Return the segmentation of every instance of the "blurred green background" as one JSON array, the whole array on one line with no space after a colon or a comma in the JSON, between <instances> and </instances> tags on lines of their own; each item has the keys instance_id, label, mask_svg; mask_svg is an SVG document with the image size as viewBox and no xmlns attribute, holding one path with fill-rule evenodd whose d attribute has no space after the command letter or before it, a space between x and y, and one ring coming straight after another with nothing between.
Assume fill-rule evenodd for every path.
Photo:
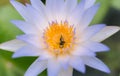
<instances>
[{"instance_id":1,"label":"blurred green background","mask_svg":"<svg viewBox=\"0 0 120 76\"><path fill-rule=\"evenodd\" d=\"M106 63L111 70L111 73L109 74L104 73L94 69L87 67L87 71L86 74L81 74L81 73L74 70L74 76L120 76L120 32L117 33L103 42L104 43L110 47L112 49L108 52L98 53L98 57ZM18 14L18 13L11 5L9 2L9 0L0 0L0 43L10 40L14 39L16 36L17 35L22 34L22 32L12 24L11 25L10 20L21 19L23 18ZM14 59L11 58L11 57L13 53L11 52L0 50L0 76L23 76L24 74L24 73L30 65L36 58L34 57L25 57ZM104 23L108 25L108 26L112 25L116 25L119 26L120 24L120 0L98 0L96 1L101 3L101 6L92 23L90 24L103 23ZM43 73L38 76L47 76L46 71L43 72ZM18 0L24 3L25 2L27 2L27 0ZM41 1L45 2L44 0Z\"/></svg>"}]
</instances>

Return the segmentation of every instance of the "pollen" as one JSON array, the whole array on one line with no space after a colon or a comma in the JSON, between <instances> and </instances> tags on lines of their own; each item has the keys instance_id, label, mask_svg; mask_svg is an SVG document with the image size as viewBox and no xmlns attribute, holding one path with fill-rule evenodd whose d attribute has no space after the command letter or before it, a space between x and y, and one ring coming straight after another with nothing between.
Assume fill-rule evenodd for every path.
<instances>
[{"instance_id":1,"label":"pollen","mask_svg":"<svg viewBox=\"0 0 120 76\"><path fill-rule=\"evenodd\" d=\"M53 21L45 31L44 34L44 38L45 42L47 45L47 50L51 53L55 55L57 55L70 54L71 50L74 46L74 36L75 32L74 31L74 27L69 25L68 22L62 22L60 23L54 22Z\"/></svg>"}]
</instances>

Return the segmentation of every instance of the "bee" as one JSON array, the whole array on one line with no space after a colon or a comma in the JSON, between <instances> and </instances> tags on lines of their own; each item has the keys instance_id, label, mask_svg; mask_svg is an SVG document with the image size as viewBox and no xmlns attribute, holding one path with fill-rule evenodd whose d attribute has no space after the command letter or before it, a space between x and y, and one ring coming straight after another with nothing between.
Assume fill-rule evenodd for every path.
<instances>
[{"instance_id":1,"label":"bee","mask_svg":"<svg viewBox=\"0 0 120 76\"><path fill-rule=\"evenodd\" d=\"M63 48L65 43L63 36L61 34L59 45L60 48Z\"/></svg>"}]
</instances>

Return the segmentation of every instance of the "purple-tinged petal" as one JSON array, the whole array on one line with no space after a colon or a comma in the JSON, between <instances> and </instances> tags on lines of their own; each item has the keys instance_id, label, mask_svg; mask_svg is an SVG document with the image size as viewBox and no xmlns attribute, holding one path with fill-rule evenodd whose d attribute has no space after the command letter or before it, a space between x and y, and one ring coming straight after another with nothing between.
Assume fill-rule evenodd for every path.
<instances>
[{"instance_id":1,"label":"purple-tinged petal","mask_svg":"<svg viewBox=\"0 0 120 76\"><path fill-rule=\"evenodd\" d=\"M100 60L95 57L88 57L90 56L86 57L85 56L83 57L82 58L84 63L89 66L91 67L99 70L107 73L110 73L110 71L108 67Z\"/></svg>"}]
</instances>

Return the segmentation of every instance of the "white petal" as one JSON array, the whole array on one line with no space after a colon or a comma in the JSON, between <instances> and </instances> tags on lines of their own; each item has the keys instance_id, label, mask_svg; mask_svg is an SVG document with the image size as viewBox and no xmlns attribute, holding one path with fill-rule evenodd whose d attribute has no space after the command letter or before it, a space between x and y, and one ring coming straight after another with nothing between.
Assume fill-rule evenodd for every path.
<instances>
[{"instance_id":1,"label":"white petal","mask_svg":"<svg viewBox=\"0 0 120 76\"><path fill-rule=\"evenodd\" d=\"M63 8L66 8L66 12L68 13L72 11L76 6L77 4L77 0L66 0L65 3L65 7Z\"/></svg>"},{"instance_id":2,"label":"white petal","mask_svg":"<svg viewBox=\"0 0 120 76\"><path fill-rule=\"evenodd\" d=\"M95 24L97 25L93 25L91 26L86 28L81 34L80 40L83 41L85 41L89 39L95 35L100 31L107 25L103 24Z\"/></svg>"},{"instance_id":3,"label":"white petal","mask_svg":"<svg viewBox=\"0 0 120 76\"><path fill-rule=\"evenodd\" d=\"M55 9L54 9L55 7L54 7L56 0L46 0L46 13L49 21L51 22L51 21L55 21L55 15L54 14L56 14L54 13L55 12ZM53 9L51 10L51 9ZM52 11L53 10L53 11Z\"/></svg>"},{"instance_id":4,"label":"white petal","mask_svg":"<svg viewBox=\"0 0 120 76\"><path fill-rule=\"evenodd\" d=\"M84 63L87 65L91 67L99 70L107 73L110 73L110 71L108 67L100 60L95 57L82 57Z\"/></svg>"},{"instance_id":5,"label":"white petal","mask_svg":"<svg viewBox=\"0 0 120 76\"><path fill-rule=\"evenodd\" d=\"M76 6L74 10L71 10L73 11L69 14L68 18L69 17L68 19L72 26L73 23L75 26L79 24L78 23L80 22L80 20L82 17L83 12L86 12L84 11L88 9L88 8L92 7L96 0L81 0L79 4ZM81 11L81 9L82 9L82 10Z\"/></svg>"},{"instance_id":6,"label":"white petal","mask_svg":"<svg viewBox=\"0 0 120 76\"><path fill-rule=\"evenodd\" d=\"M15 0L10 0L11 3L21 15L26 21L32 20L31 19L29 13L27 9L24 5L20 3Z\"/></svg>"},{"instance_id":7,"label":"white petal","mask_svg":"<svg viewBox=\"0 0 120 76\"><path fill-rule=\"evenodd\" d=\"M86 28L90 23L94 17L100 5L98 4L97 4L93 6L92 7L85 11L80 22L81 29L79 30L82 30Z\"/></svg>"},{"instance_id":8,"label":"white petal","mask_svg":"<svg viewBox=\"0 0 120 76\"><path fill-rule=\"evenodd\" d=\"M20 14L25 20L31 24L36 26L40 29L41 29L40 26L46 27L48 24L46 17L43 11L40 12L36 10L30 5L28 4L25 6L22 4L14 0L11 0L12 5L13 5ZM39 25L39 26L38 27L38 25Z\"/></svg>"},{"instance_id":9,"label":"white petal","mask_svg":"<svg viewBox=\"0 0 120 76\"><path fill-rule=\"evenodd\" d=\"M0 49L7 50L14 52L22 47L28 45L26 43L20 40L15 39L13 40L12 40L5 42L1 44L0 45Z\"/></svg>"},{"instance_id":10,"label":"white petal","mask_svg":"<svg viewBox=\"0 0 120 76\"><path fill-rule=\"evenodd\" d=\"M105 45L101 43L97 42L94 42L90 41L92 42L87 42L82 45L94 52L100 52L105 51L109 51L109 48Z\"/></svg>"},{"instance_id":11,"label":"white petal","mask_svg":"<svg viewBox=\"0 0 120 76\"><path fill-rule=\"evenodd\" d=\"M57 0L59 1L55 0L46 0L46 13L50 23L53 21L56 21L61 22L61 20L65 20L65 17L67 17L63 14L66 12L62 9L64 9L64 0ZM59 9L58 10L58 8L59 8ZM51 11L51 9L52 9L52 10Z\"/></svg>"},{"instance_id":12,"label":"white petal","mask_svg":"<svg viewBox=\"0 0 120 76\"><path fill-rule=\"evenodd\" d=\"M46 7L47 7L51 8L53 3L56 1L54 0L46 0Z\"/></svg>"},{"instance_id":13,"label":"white petal","mask_svg":"<svg viewBox=\"0 0 120 76\"><path fill-rule=\"evenodd\" d=\"M45 8L45 7L41 0L30 0L33 7L40 12L42 11L43 12Z\"/></svg>"},{"instance_id":14,"label":"white petal","mask_svg":"<svg viewBox=\"0 0 120 76\"><path fill-rule=\"evenodd\" d=\"M116 26L107 26L104 28L98 33L94 36L93 36L91 40L98 42L100 42L104 40L114 34L120 30L120 27Z\"/></svg>"},{"instance_id":15,"label":"white petal","mask_svg":"<svg viewBox=\"0 0 120 76\"><path fill-rule=\"evenodd\" d=\"M69 67L67 70L63 69L61 71L58 75L59 76L73 76L73 68Z\"/></svg>"},{"instance_id":16,"label":"white petal","mask_svg":"<svg viewBox=\"0 0 120 76\"><path fill-rule=\"evenodd\" d=\"M48 60L54 57L45 50L42 50L42 53L41 51L39 59L40 61L43 60Z\"/></svg>"},{"instance_id":17,"label":"white petal","mask_svg":"<svg viewBox=\"0 0 120 76\"><path fill-rule=\"evenodd\" d=\"M63 67L65 69L66 69L70 66L68 65L69 63L70 56L66 55L64 56L62 56L58 57L58 61L62 68Z\"/></svg>"},{"instance_id":18,"label":"white petal","mask_svg":"<svg viewBox=\"0 0 120 76\"><path fill-rule=\"evenodd\" d=\"M38 61L38 59L29 67L24 76L36 76L42 72L47 68L47 61Z\"/></svg>"},{"instance_id":19,"label":"white petal","mask_svg":"<svg viewBox=\"0 0 120 76\"><path fill-rule=\"evenodd\" d=\"M18 20L12 20L14 21L10 21L14 24L25 33L28 34L34 34L38 33L38 28L37 30L36 26L34 26L26 22ZM28 28L29 28L29 29L28 30Z\"/></svg>"},{"instance_id":20,"label":"white petal","mask_svg":"<svg viewBox=\"0 0 120 76\"><path fill-rule=\"evenodd\" d=\"M55 16L55 20L59 23L63 20L64 20L65 16L64 18L64 12L66 11L63 11L64 5L64 0L55 0L54 6L52 7L54 7L54 11L53 11ZM58 10L58 8L59 8L59 9Z\"/></svg>"},{"instance_id":21,"label":"white petal","mask_svg":"<svg viewBox=\"0 0 120 76\"><path fill-rule=\"evenodd\" d=\"M29 34L27 35L23 35L17 36L17 40L18 39L22 40L32 45L41 49L41 48L45 48L43 47L42 46L44 45L41 39L42 39L41 35L40 37L36 35Z\"/></svg>"},{"instance_id":22,"label":"white petal","mask_svg":"<svg viewBox=\"0 0 120 76\"><path fill-rule=\"evenodd\" d=\"M58 16L57 11L58 13L57 9L58 11L57 4L57 0L46 0L46 3L47 13L49 17L48 17L50 21L55 21L56 19L57 14ZM51 11L51 9L52 9L52 10Z\"/></svg>"},{"instance_id":23,"label":"white petal","mask_svg":"<svg viewBox=\"0 0 120 76\"><path fill-rule=\"evenodd\" d=\"M71 15L71 13L73 10L77 5L77 0L65 0L65 2L60 2L62 3L61 7L59 7L61 6L57 7L61 9L57 9L56 13L57 12L56 18L57 16L57 20L60 22L63 21L67 21L65 20L69 21L69 23L73 20L69 20L73 17L69 18Z\"/></svg>"},{"instance_id":24,"label":"white petal","mask_svg":"<svg viewBox=\"0 0 120 76\"><path fill-rule=\"evenodd\" d=\"M21 48L14 53L12 57L14 58L26 56L40 56L40 52L41 53L43 52L39 49L31 45L27 45L29 46L25 46Z\"/></svg>"},{"instance_id":25,"label":"white petal","mask_svg":"<svg viewBox=\"0 0 120 76\"><path fill-rule=\"evenodd\" d=\"M83 73L85 73L85 66L81 59L78 57L72 57L70 61L70 65L75 69Z\"/></svg>"},{"instance_id":26,"label":"white petal","mask_svg":"<svg viewBox=\"0 0 120 76\"><path fill-rule=\"evenodd\" d=\"M39 29L43 31L43 28L44 30L46 26L47 28L48 24L48 19L46 17L45 13L43 11L39 12L32 7L32 6L27 4L26 7L30 15L31 19L31 21L29 21L29 23L35 26Z\"/></svg>"},{"instance_id":27,"label":"white petal","mask_svg":"<svg viewBox=\"0 0 120 76\"><path fill-rule=\"evenodd\" d=\"M64 8L64 12L65 10L64 15L67 17L65 19L70 16L70 14L74 9L77 5L77 0L66 0L65 3Z\"/></svg>"},{"instance_id":28,"label":"white petal","mask_svg":"<svg viewBox=\"0 0 120 76\"><path fill-rule=\"evenodd\" d=\"M97 1L95 0L85 0L86 2L85 6L85 10L89 8L94 5L94 3Z\"/></svg>"},{"instance_id":29,"label":"white petal","mask_svg":"<svg viewBox=\"0 0 120 76\"><path fill-rule=\"evenodd\" d=\"M60 64L57 62L57 60L52 59L48 61L48 66L47 64L48 69L47 67L48 75L49 76L58 76L58 74L61 68Z\"/></svg>"},{"instance_id":30,"label":"white petal","mask_svg":"<svg viewBox=\"0 0 120 76\"><path fill-rule=\"evenodd\" d=\"M76 48L72 53L73 55L78 56L96 56L96 54L92 51L86 48L87 47L82 47L81 45L77 47Z\"/></svg>"},{"instance_id":31,"label":"white petal","mask_svg":"<svg viewBox=\"0 0 120 76\"><path fill-rule=\"evenodd\" d=\"M48 13L46 14L51 15L50 18L51 16L54 20L53 21L61 22L63 18L64 21L63 17L64 15L63 16L64 12L63 10L64 6L64 0L57 0L59 1L55 0L50 0L52 1L48 0L48 3L46 4L52 5L48 7L47 5L47 7L49 12L50 12L52 13ZM58 8L59 8L59 9L58 10ZM52 10L51 11L51 9L52 9ZM64 16L64 18L65 18L65 17Z\"/></svg>"},{"instance_id":32,"label":"white petal","mask_svg":"<svg viewBox=\"0 0 120 76\"><path fill-rule=\"evenodd\" d=\"M75 26L79 26L78 25L82 17L82 15L84 11L83 8L84 10L85 0L83 0L75 7L76 8L72 10L69 15L67 19L70 24ZM81 9L82 9L82 10L81 11Z\"/></svg>"},{"instance_id":33,"label":"white petal","mask_svg":"<svg viewBox=\"0 0 120 76\"><path fill-rule=\"evenodd\" d=\"M64 0L56 0L57 2L56 3L56 7L61 8L61 7L64 3Z\"/></svg>"}]
</instances>

